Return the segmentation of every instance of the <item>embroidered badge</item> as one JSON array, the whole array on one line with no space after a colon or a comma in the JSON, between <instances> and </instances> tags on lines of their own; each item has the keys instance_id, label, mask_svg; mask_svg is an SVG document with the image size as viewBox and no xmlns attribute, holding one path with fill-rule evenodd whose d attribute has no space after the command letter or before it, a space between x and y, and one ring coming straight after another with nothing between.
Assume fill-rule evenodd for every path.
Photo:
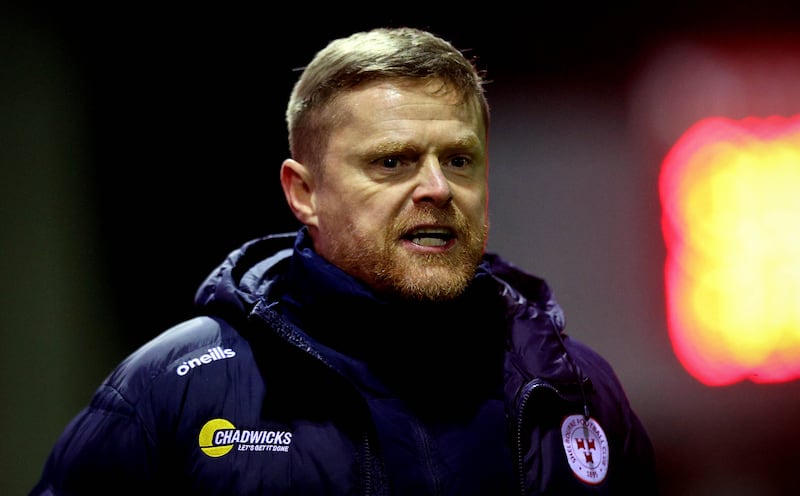
<instances>
[{"instance_id":1,"label":"embroidered badge","mask_svg":"<svg viewBox=\"0 0 800 496\"><path fill-rule=\"evenodd\" d=\"M582 415L571 415L564 419L561 426L562 438L564 447L569 465L576 477L585 483L598 484L604 480L607 474L609 461L609 452L607 439L601 426L592 418L587 419Z\"/></svg>"},{"instance_id":2,"label":"embroidered badge","mask_svg":"<svg viewBox=\"0 0 800 496\"><path fill-rule=\"evenodd\" d=\"M198 437L199 448L207 456L215 458L224 456L233 450L245 452L288 452L292 442L293 432L278 430L240 429L227 419L219 418L214 418L205 423L200 430Z\"/></svg>"}]
</instances>

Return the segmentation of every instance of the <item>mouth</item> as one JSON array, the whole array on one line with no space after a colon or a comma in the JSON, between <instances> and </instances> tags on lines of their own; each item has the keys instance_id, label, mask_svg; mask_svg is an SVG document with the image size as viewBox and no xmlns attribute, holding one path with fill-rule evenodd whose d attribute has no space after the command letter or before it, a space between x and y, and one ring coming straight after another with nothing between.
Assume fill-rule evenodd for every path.
<instances>
[{"instance_id":1,"label":"mouth","mask_svg":"<svg viewBox=\"0 0 800 496\"><path fill-rule=\"evenodd\" d=\"M431 247L436 248L445 247L455 242L456 235L451 229L443 227L421 227L413 230L404 235L403 239L422 247Z\"/></svg>"}]
</instances>

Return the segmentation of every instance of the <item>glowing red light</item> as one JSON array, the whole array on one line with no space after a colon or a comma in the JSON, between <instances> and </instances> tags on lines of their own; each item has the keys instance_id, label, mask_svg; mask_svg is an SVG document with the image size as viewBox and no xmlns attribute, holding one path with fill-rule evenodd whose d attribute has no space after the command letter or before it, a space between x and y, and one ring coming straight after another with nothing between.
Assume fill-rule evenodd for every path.
<instances>
[{"instance_id":1,"label":"glowing red light","mask_svg":"<svg viewBox=\"0 0 800 496\"><path fill-rule=\"evenodd\" d=\"M685 132L663 160L659 185L662 207L662 229L666 245L665 282L669 333L676 355L688 372L704 384L724 385L748 379L754 382L784 382L800 377L800 116L788 118L774 116L766 118L749 117L738 121L724 118L705 118Z\"/></svg>"}]
</instances>

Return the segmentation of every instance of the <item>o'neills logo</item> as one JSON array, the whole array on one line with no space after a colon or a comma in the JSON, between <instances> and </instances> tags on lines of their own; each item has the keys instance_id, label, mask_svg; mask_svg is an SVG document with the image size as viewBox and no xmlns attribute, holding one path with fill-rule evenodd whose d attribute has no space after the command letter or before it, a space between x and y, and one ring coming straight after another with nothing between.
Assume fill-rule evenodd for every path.
<instances>
[{"instance_id":1,"label":"o'neills logo","mask_svg":"<svg viewBox=\"0 0 800 496\"><path fill-rule=\"evenodd\" d=\"M182 376L186 375L191 369L219 360L232 358L236 355L235 351L229 348L224 349L219 346L207 350L207 353L201 355L183 362L176 369L177 375Z\"/></svg>"},{"instance_id":2,"label":"o'neills logo","mask_svg":"<svg viewBox=\"0 0 800 496\"><path fill-rule=\"evenodd\" d=\"M570 415L563 420L561 427L563 442L569 465L576 477L589 484L598 484L604 480L607 474L609 461L609 452L608 443L604 431L593 418L586 419L583 415Z\"/></svg>"},{"instance_id":3,"label":"o'neills logo","mask_svg":"<svg viewBox=\"0 0 800 496\"><path fill-rule=\"evenodd\" d=\"M202 452L210 457L220 457L228 453L236 447L237 451L270 452L288 452L292 439L292 433L287 431L238 429L228 420L219 418L210 420L204 424L199 433L198 443Z\"/></svg>"}]
</instances>

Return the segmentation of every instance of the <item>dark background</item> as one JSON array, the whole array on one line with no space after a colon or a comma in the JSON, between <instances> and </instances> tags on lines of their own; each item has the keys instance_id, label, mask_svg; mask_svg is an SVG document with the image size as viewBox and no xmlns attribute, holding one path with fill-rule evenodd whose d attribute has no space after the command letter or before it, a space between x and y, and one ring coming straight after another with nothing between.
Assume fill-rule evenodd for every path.
<instances>
[{"instance_id":1,"label":"dark background","mask_svg":"<svg viewBox=\"0 0 800 496\"><path fill-rule=\"evenodd\" d=\"M297 72L328 40L367 27L405 24L430 29L475 55L492 80L488 92L495 113L491 145L492 247L550 281L567 313L568 331L601 351L615 366L656 442L665 495L791 495L798 457L791 447L800 439L798 381L775 385L737 384L720 388L705 387L687 374L672 354L665 323L661 271L664 255L655 182L660 158L678 134L656 135L646 121L675 109L685 83L677 82L647 106L638 99L650 67L673 41L687 40L724 46L726 53L758 45L796 62L800 9L792 2L704 2L595 3L441 6L402 3L369 14L365 8L278 8L211 5L55 5L45 2L3 6L0 12L0 140L2 248L2 376L4 437L0 494L22 494L32 485L56 436L113 366L138 345L191 314L194 289L228 252L252 237L296 228L279 188L278 167L288 153L283 111ZM798 99L780 98L769 108L748 92L750 107L734 107L738 113L800 112ZM787 85L759 88L757 81L745 89L762 97Z\"/></svg>"}]
</instances>

